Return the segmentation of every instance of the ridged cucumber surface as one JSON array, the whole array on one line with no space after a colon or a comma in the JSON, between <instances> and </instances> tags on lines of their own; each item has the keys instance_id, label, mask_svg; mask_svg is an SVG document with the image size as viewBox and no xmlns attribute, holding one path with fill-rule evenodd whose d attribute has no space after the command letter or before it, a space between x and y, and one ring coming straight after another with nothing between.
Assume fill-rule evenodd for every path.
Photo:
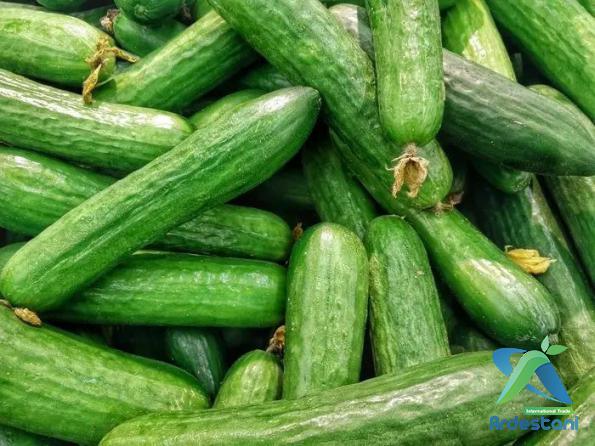
<instances>
[{"instance_id":1,"label":"ridged cucumber surface","mask_svg":"<svg viewBox=\"0 0 595 446\"><path fill-rule=\"evenodd\" d=\"M195 128L205 127L209 125L221 116L231 111L238 106L250 100L255 99L265 94L265 90L249 89L244 90L240 90L225 96L195 113L188 119Z\"/></svg>"}]
</instances>

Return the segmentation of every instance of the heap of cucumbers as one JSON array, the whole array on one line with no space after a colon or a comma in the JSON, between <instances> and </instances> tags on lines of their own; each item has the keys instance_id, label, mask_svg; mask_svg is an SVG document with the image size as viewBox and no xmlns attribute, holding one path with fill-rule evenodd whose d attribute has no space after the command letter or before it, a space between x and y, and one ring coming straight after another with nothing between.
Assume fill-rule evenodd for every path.
<instances>
[{"instance_id":1,"label":"heap of cucumbers","mask_svg":"<svg viewBox=\"0 0 595 446\"><path fill-rule=\"evenodd\" d=\"M595 3L591 0L40 0L0 1L0 445L68 445L137 446L329 444L460 445L595 445L595 122ZM490 429L491 417L524 419L523 407L552 405L542 397L553 382L531 378L542 394L518 387L518 396L503 404L496 403L509 378L491 360L494 349L514 348L512 368L525 350L549 351L553 369L572 400L579 431ZM567 348L554 357L549 344Z\"/></svg>"}]
</instances>

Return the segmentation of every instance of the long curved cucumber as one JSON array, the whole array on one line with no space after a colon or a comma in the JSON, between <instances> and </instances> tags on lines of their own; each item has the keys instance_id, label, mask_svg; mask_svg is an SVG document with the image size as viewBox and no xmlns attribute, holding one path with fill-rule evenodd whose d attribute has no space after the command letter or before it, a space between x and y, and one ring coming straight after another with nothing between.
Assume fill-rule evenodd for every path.
<instances>
[{"instance_id":1,"label":"long curved cucumber","mask_svg":"<svg viewBox=\"0 0 595 446\"><path fill-rule=\"evenodd\" d=\"M0 445L5 446L66 446L63 442L45 437L40 436L21 430L5 426L0 426Z\"/></svg>"},{"instance_id":2,"label":"long curved cucumber","mask_svg":"<svg viewBox=\"0 0 595 446\"><path fill-rule=\"evenodd\" d=\"M178 14L184 4L184 0L114 0L115 4L131 18L141 23L156 23L173 17Z\"/></svg>"},{"instance_id":3,"label":"long curved cucumber","mask_svg":"<svg viewBox=\"0 0 595 446\"><path fill-rule=\"evenodd\" d=\"M273 354L260 350L254 350L237 359L227 372L213 405L215 409L254 405L279 399L282 393L283 371L279 359Z\"/></svg>"},{"instance_id":4,"label":"long curved cucumber","mask_svg":"<svg viewBox=\"0 0 595 446\"><path fill-rule=\"evenodd\" d=\"M302 399L267 403L249 407L205 411L175 415L159 414L144 416L118 426L102 440L101 446L155 446L167 443L171 446L179 446L199 443L203 445L243 445L251 443L256 439L262 444L369 444L371 437L375 444L461 444L492 446L504 444L523 435L521 430L489 430L486 426L491 415L509 419L510 414L522 413L523 407L542 404L542 399L528 392L506 405L496 405L496 401L506 382L506 377L493 365L492 351L457 355L410 368L397 375L386 375L356 384L322 392Z\"/></svg>"},{"instance_id":5,"label":"long curved cucumber","mask_svg":"<svg viewBox=\"0 0 595 446\"><path fill-rule=\"evenodd\" d=\"M368 261L363 244L355 234L342 226L331 223L321 223L307 230L294 246L289 263L288 275L283 395L284 399L293 399L324 390L357 382L359 378L364 341L368 294Z\"/></svg>"},{"instance_id":6,"label":"long curved cucumber","mask_svg":"<svg viewBox=\"0 0 595 446\"><path fill-rule=\"evenodd\" d=\"M33 327L19 320L10 309L0 306L0 352L4 362L0 371L0 423L32 432L85 445L97 444L103 435L118 424L137 416L155 411L195 410L208 407L208 399L194 379L189 374L169 365L122 353L72 334L46 326Z\"/></svg>"},{"instance_id":7,"label":"long curved cucumber","mask_svg":"<svg viewBox=\"0 0 595 446\"><path fill-rule=\"evenodd\" d=\"M138 249L160 239L168 231L211 207L234 198L268 178L294 155L309 135L315 123L320 105L320 98L316 91L307 87L294 87L265 95L239 107L206 129L198 130L174 149L94 196L63 217L30 242L13 257L0 273L0 290L12 304L40 311L55 308Z\"/></svg>"},{"instance_id":8,"label":"long curved cucumber","mask_svg":"<svg viewBox=\"0 0 595 446\"><path fill-rule=\"evenodd\" d=\"M255 99L265 94L265 90L249 89L244 90L240 90L225 96L200 110L192 115L189 120L195 128L204 127L209 125L221 116L229 112L238 106L250 100Z\"/></svg>"},{"instance_id":9,"label":"long curved cucumber","mask_svg":"<svg viewBox=\"0 0 595 446\"><path fill-rule=\"evenodd\" d=\"M372 221L365 239L366 248L369 257L370 275L370 335L376 375L396 373L407 367L430 361L450 354L446 327L442 316L438 294L427 255L422 242L409 224L399 217L393 216L383 216Z\"/></svg>"}]
</instances>

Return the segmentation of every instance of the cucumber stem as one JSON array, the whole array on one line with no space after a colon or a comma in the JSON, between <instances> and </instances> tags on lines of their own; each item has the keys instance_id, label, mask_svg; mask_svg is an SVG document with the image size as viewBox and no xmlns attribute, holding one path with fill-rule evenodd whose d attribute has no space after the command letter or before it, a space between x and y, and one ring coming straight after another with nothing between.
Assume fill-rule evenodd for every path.
<instances>
[{"instance_id":1,"label":"cucumber stem","mask_svg":"<svg viewBox=\"0 0 595 446\"><path fill-rule=\"evenodd\" d=\"M280 325L275 331L272 338L269 340L269 344L266 350L266 352L274 354L282 358L283 354L285 345L285 325Z\"/></svg>"},{"instance_id":2,"label":"cucumber stem","mask_svg":"<svg viewBox=\"0 0 595 446\"><path fill-rule=\"evenodd\" d=\"M505 246L505 253L511 260L522 268L526 272L530 274L537 275L547 272L550 266L556 260L550 258L541 256L538 250L534 249L512 249L512 246Z\"/></svg>"},{"instance_id":3,"label":"cucumber stem","mask_svg":"<svg viewBox=\"0 0 595 446\"><path fill-rule=\"evenodd\" d=\"M414 143L410 143L405 146L404 153L393 160L394 165L391 169L394 175L394 182L392 188L392 195L395 199L404 185L407 185L409 190L407 194L410 198L415 198L418 194L420 189L428 174L428 168L429 162L425 158L417 156L417 145Z\"/></svg>"}]
</instances>

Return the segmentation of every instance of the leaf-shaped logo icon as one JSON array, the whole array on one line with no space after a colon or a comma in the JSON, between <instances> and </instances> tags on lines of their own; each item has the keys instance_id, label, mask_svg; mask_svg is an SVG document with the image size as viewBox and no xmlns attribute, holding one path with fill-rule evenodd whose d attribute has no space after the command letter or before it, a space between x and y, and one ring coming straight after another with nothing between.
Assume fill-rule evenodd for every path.
<instances>
[{"instance_id":1,"label":"leaf-shaped logo icon","mask_svg":"<svg viewBox=\"0 0 595 446\"><path fill-rule=\"evenodd\" d=\"M553 356L558 355L567 350L567 347L562 345L551 345L546 351L546 355Z\"/></svg>"},{"instance_id":2,"label":"leaf-shaped logo icon","mask_svg":"<svg viewBox=\"0 0 595 446\"><path fill-rule=\"evenodd\" d=\"M550 345L549 340L549 338L546 334L546 336L543 340L541 344L541 350L544 352L546 352L548 349Z\"/></svg>"}]
</instances>

